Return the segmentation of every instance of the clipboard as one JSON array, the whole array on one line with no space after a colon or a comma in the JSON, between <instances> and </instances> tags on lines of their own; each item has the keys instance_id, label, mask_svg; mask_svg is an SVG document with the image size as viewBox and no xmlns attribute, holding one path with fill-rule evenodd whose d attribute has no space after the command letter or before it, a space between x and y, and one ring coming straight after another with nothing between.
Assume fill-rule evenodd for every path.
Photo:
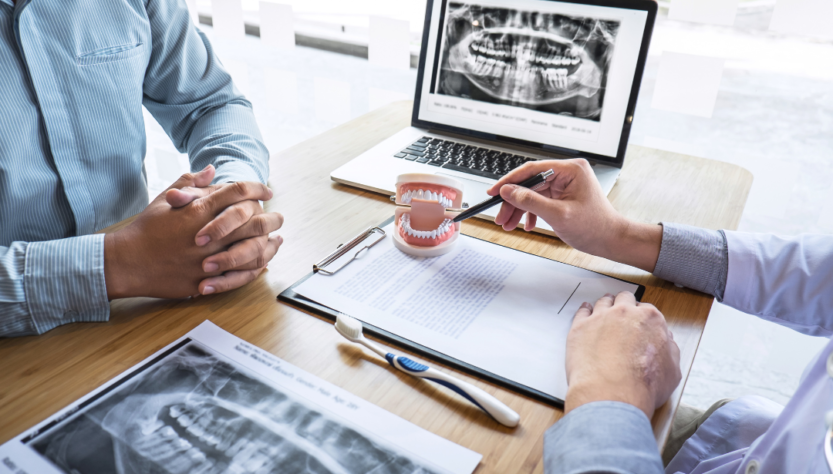
<instances>
[{"instance_id":1,"label":"clipboard","mask_svg":"<svg viewBox=\"0 0 833 474\"><path fill-rule=\"evenodd\" d=\"M320 261L313 265L313 271L279 294L277 299L305 311L335 322L338 314L337 309L331 308L304 297L295 291L296 287L319 272L330 275L334 274L354 261L363 253L372 251L372 247L385 238L384 227L394 221L393 216L377 226L371 227L344 244L338 246L335 251ZM559 398L493 373L388 331L362 321L364 333L390 344L407 350L426 358L461 371L539 401L562 408L564 401ZM641 301L645 290L645 285L638 285L635 297L637 301ZM349 257L348 261L335 267L331 266L340 259ZM493 245L497 245L517 252L526 253L516 249L489 242ZM466 235L467 237L483 241L483 239ZM607 277L632 284L622 279Z\"/></svg>"}]
</instances>

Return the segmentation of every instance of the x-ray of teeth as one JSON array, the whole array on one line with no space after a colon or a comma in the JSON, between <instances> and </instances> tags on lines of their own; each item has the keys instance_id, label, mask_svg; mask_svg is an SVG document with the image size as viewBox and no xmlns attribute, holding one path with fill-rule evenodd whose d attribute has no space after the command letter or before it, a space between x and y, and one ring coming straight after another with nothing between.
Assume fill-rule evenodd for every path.
<instances>
[{"instance_id":1,"label":"x-ray of teeth","mask_svg":"<svg viewBox=\"0 0 833 474\"><path fill-rule=\"evenodd\" d=\"M603 105L605 86L619 22L549 13L483 6L475 4L449 3L445 28L446 39L443 48L437 92L441 94L492 103L523 107L539 111L599 121Z\"/></svg>"},{"instance_id":2,"label":"x-ray of teeth","mask_svg":"<svg viewBox=\"0 0 833 474\"><path fill-rule=\"evenodd\" d=\"M67 474L164 474L168 473L231 474L254 473L328 474L386 473L391 474L429 474L433 472L395 449L384 445L341 423L304 400L280 391L255 378L196 342L190 342L132 380L108 394L103 400L33 442L31 446Z\"/></svg>"}]
</instances>

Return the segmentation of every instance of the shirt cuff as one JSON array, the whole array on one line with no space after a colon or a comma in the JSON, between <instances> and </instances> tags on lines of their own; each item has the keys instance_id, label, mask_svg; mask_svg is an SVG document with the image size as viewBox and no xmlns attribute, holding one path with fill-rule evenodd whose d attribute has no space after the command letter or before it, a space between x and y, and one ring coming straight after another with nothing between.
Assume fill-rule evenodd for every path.
<instances>
[{"instance_id":1,"label":"shirt cuff","mask_svg":"<svg viewBox=\"0 0 833 474\"><path fill-rule=\"evenodd\" d=\"M73 322L100 322L107 321L109 317L109 303L106 290L104 272L104 233L50 241L29 243L26 252L24 284L25 294L32 320L38 333L43 333L60 325Z\"/></svg>"},{"instance_id":2,"label":"shirt cuff","mask_svg":"<svg viewBox=\"0 0 833 474\"><path fill-rule=\"evenodd\" d=\"M728 249L725 234L721 231L715 231L679 224L663 223L663 234L660 253L653 275L688 288L710 294L722 301L725 292L728 270Z\"/></svg>"},{"instance_id":3,"label":"shirt cuff","mask_svg":"<svg viewBox=\"0 0 833 474\"><path fill-rule=\"evenodd\" d=\"M572 411L554 425L545 433L544 444L544 462L545 472L549 474L571 474L605 472L616 473L660 474L664 472L661 459L649 420L642 411L626 403L610 401L600 401L583 405Z\"/></svg>"},{"instance_id":4,"label":"shirt cuff","mask_svg":"<svg viewBox=\"0 0 833 474\"><path fill-rule=\"evenodd\" d=\"M216 170L215 177L212 184L240 182L244 181L265 183L263 179L249 164L235 160L220 162L215 164Z\"/></svg>"}]
</instances>

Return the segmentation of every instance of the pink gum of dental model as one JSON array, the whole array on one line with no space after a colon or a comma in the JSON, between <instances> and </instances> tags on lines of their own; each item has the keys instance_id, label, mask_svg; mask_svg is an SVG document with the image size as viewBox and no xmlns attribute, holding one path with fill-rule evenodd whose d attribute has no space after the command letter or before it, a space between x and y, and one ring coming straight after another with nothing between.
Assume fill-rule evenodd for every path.
<instances>
[{"instance_id":1,"label":"pink gum of dental model","mask_svg":"<svg viewBox=\"0 0 833 474\"><path fill-rule=\"evenodd\" d=\"M394 244L400 250L411 255L421 257L430 257L442 255L452 250L460 232L460 223L450 222L458 213L446 211L450 208L460 208L462 204L462 184L454 178L429 174L412 173L400 175L396 183L396 204L395 221Z\"/></svg>"}]
</instances>

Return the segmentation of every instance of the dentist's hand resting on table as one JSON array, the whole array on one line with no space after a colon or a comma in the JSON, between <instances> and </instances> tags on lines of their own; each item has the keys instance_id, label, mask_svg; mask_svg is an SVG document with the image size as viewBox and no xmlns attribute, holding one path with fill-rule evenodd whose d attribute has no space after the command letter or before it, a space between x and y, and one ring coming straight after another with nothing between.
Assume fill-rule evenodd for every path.
<instances>
[{"instance_id":1,"label":"dentist's hand resting on table","mask_svg":"<svg viewBox=\"0 0 833 474\"><path fill-rule=\"evenodd\" d=\"M197 173L184 175L167 190L156 198L126 227L105 236L104 264L107 293L110 299L137 296L175 298L226 291L242 286L258 276L277 252L282 242L281 237L268 235L282 227L283 217L277 213L265 213L258 201L271 200L272 192L261 183L249 182L210 185L215 175L214 167L210 166Z\"/></svg>"},{"instance_id":2,"label":"dentist's hand resting on table","mask_svg":"<svg viewBox=\"0 0 833 474\"><path fill-rule=\"evenodd\" d=\"M637 302L631 293L623 292L616 296L606 295L592 305L585 302L576 314L567 340L566 367L569 387L565 401L565 414L586 403L609 400L628 403L642 410L650 420L654 411L666 401L681 380L679 365L679 349L662 315L653 305ZM538 218L544 219L564 242L581 251L651 271L656 265L662 240L662 226L631 222L616 211L603 193L589 163L583 159L530 162L505 176L488 191L491 196L499 193L505 200L494 222L508 230L514 229L526 213L525 230L534 228ZM555 171L545 186L536 191L512 185L549 169Z\"/></svg>"}]
</instances>

